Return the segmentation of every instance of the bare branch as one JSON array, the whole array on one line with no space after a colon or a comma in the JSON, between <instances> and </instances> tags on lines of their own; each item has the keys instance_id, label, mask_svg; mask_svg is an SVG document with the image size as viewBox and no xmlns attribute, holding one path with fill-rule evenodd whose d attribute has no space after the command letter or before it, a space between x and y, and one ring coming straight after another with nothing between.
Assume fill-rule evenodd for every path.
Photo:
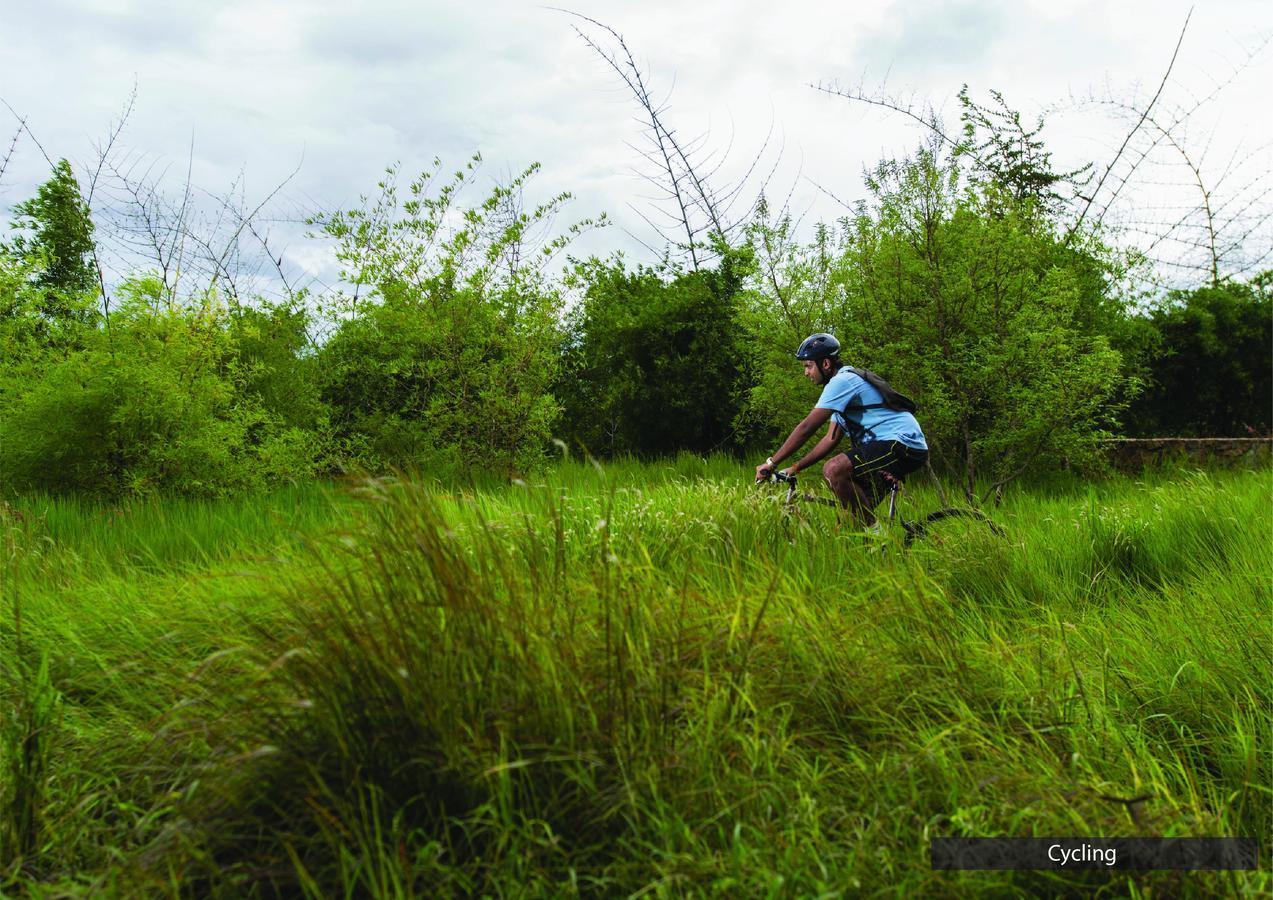
<instances>
[{"instance_id":1,"label":"bare branch","mask_svg":"<svg viewBox=\"0 0 1273 900\"><path fill-rule=\"evenodd\" d=\"M661 101L655 101L648 78L619 31L595 19L567 9L552 8L607 34L612 50L578 25L571 25L576 34L618 77L643 111L642 128L651 145L649 149L636 151L658 174L641 174L658 188L676 211L668 216L685 239L683 243L673 240L645 214L641 217L671 244L688 253L692 269L699 269L707 257L707 240L702 239L705 233L727 242L756 210L761 190L747 205L746 213L741 218L733 218L760 166L771 142L774 125L771 117L770 130L741 177L730 184L718 184L735 145L733 127L728 141L716 150L709 149L710 129L687 140L668 121L670 90ZM771 170L764 183L773 176Z\"/></svg>"},{"instance_id":2,"label":"bare branch","mask_svg":"<svg viewBox=\"0 0 1273 900\"><path fill-rule=\"evenodd\" d=\"M0 97L0 102L5 106L18 122L19 131L25 131L44 157L50 167L56 166L54 162L34 133L30 128L28 122L28 118L19 114L6 100Z\"/></svg>"},{"instance_id":3,"label":"bare branch","mask_svg":"<svg viewBox=\"0 0 1273 900\"><path fill-rule=\"evenodd\" d=\"M233 254L237 254L239 237L265 206L272 201L299 172L304 162L303 153L295 168L262 199L250 213L244 215L228 203L223 206L223 210L235 216L238 221L238 225L226 241L220 255L216 258L217 273L213 277L210 287L215 287L218 276L229 271L226 264Z\"/></svg>"},{"instance_id":4,"label":"bare branch","mask_svg":"<svg viewBox=\"0 0 1273 900\"><path fill-rule=\"evenodd\" d=\"M846 210L851 213L858 212L855 206L843 200L820 183L810 178L805 179L816 188L820 192L824 194Z\"/></svg>"},{"instance_id":5,"label":"bare branch","mask_svg":"<svg viewBox=\"0 0 1273 900\"><path fill-rule=\"evenodd\" d=\"M615 39L624 57L622 63L614 53L606 50L578 26L571 26L577 35L596 53L602 58L627 86L641 107L645 110L655 145L661 158L661 167L667 179L671 194L679 209L680 222L686 234L688 251L695 271L699 268L698 247L690 220L689 201L680 187L680 177L674 164L670 140L659 119L659 108L653 103L641 72L621 35L612 28L594 19L569 10L556 10L583 20L607 32Z\"/></svg>"},{"instance_id":6,"label":"bare branch","mask_svg":"<svg viewBox=\"0 0 1273 900\"><path fill-rule=\"evenodd\" d=\"M109 157L134 107L137 94L137 83L134 81L130 94L121 113L110 130L105 145L96 145L97 163L90 176L85 202L91 216L99 177L104 166L108 163ZM93 267L96 272L104 319L108 333L110 328L110 312L111 300L105 284L104 267L98 249L98 242L94 241L91 254Z\"/></svg>"},{"instance_id":7,"label":"bare branch","mask_svg":"<svg viewBox=\"0 0 1273 900\"><path fill-rule=\"evenodd\" d=\"M944 144L953 149L960 147L961 143L951 138L945 131L935 110L929 105L922 115L916 112L913 104L883 94L875 95L867 94L860 85L855 88L841 88L837 81L807 84L813 89L829 95L878 107L901 115L919 124L934 134Z\"/></svg>"},{"instance_id":8,"label":"bare branch","mask_svg":"<svg viewBox=\"0 0 1273 900\"><path fill-rule=\"evenodd\" d=\"M4 156L0 161L0 178L1 180L16 151L18 142L25 128L25 120L21 120L19 127L15 132L8 148Z\"/></svg>"},{"instance_id":9,"label":"bare branch","mask_svg":"<svg viewBox=\"0 0 1273 900\"><path fill-rule=\"evenodd\" d=\"M1067 231L1065 242L1067 246L1077 232L1110 173L1117 164L1126 148L1152 110L1165 87L1178 55L1193 11L1191 7L1183 25L1171 58L1157 90L1144 110L1142 116L1133 127L1114 156L1109 162L1074 223Z\"/></svg>"}]
</instances>

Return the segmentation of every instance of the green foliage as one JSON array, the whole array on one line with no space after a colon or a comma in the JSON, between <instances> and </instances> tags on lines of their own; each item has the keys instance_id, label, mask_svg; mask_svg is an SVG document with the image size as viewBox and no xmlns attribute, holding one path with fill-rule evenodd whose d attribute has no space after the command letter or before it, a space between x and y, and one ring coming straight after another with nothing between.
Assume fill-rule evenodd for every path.
<instances>
[{"instance_id":1,"label":"green foliage","mask_svg":"<svg viewBox=\"0 0 1273 900\"><path fill-rule=\"evenodd\" d=\"M545 267L589 221L545 240L544 232L569 195L562 194L533 209L523 209L523 188L534 166L469 209L461 208L459 191L476 173L476 160L434 194L427 174L415 182L400 205L391 172L379 199L365 208L314 219L336 246L351 291L324 298L330 333L315 347L304 292L285 303L221 308L213 291L179 302L152 275L138 274L120 284L111 321L98 323L84 294L83 316L67 312L91 272L84 267L92 231L69 169L63 166L36 199L18 207L27 234L0 250L0 477L8 491L84 492L110 498L164 492L215 496L350 463L377 469L393 464L417 464L461 471L526 471L540 460L559 408L549 389L560 359L559 294Z\"/></svg>"},{"instance_id":2,"label":"green foliage","mask_svg":"<svg viewBox=\"0 0 1273 900\"><path fill-rule=\"evenodd\" d=\"M1228 282L1173 294L1147 317L1161 347L1160 356L1153 362L1150 387L1129 409L1129 427L1133 434L1148 436L1196 436L1239 437L1268 432L1273 412L1273 306L1268 287L1271 275L1267 273L1249 283Z\"/></svg>"},{"instance_id":3,"label":"green foliage","mask_svg":"<svg viewBox=\"0 0 1273 900\"><path fill-rule=\"evenodd\" d=\"M1041 116L1032 129L1022 123L1020 113L1010 107L1000 91L990 90L994 105L981 105L972 99L968 88L965 84L958 93L964 135L955 151L955 157L967 156L974 160L977 168L976 179L990 195L1003 193L1008 208L1030 203L1051 214L1060 210L1069 198L1059 191L1068 187L1071 194L1081 190L1090 178L1091 163L1070 172L1058 172L1051 165L1051 154L1040 136L1045 125ZM990 209L998 209L993 202Z\"/></svg>"},{"instance_id":4,"label":"green foliage","mask_svg":"<svg viewBox=\"0 0 1273 900\"><path fill-rule=\"evenodd\" d=\"M94 250L92 219L69 163L63 158L54 167L52 177L39 187L36 197L15 205L13 227L23 232L12 241L13 255L34 261L31 283L39 295L38 313L51 321L72 320L89 323L96 314L90 299L97 282L91 259Z\"/></svg>"},{"instance_id":5,"label":"green foliage","mask_svg":"<svg viewBox=\"0 0 1273 900\"><path fill-rule=\"evenodd\" d=\"M772 448L815 399L790 355L804 335L826 329L842 338L846 361L876 369L917 400L937 466L960 477L966 496L1060 464L1099 465L1095 448L1139 389L1155 346L1161 349L1153 392L1132 410L1136 431L1216 434L1268 427L1270 318L1266 279L1178 294L1150 317L1131 316L1123 289L1129 265L1092 231L1063 234L1055 213L1084 171L1056 172L1037 125L1029 129L997 92L989 106L976 103L961 91L963 137L948 157L930 145L908 160L884 162L867 177L872 200L803 243L790 217L771 218L763 201L743 248L718 247L715 269L627 268L620 258L592 258L561 282L548 265L591 221L553 231L568 193L528 206L525 196L535 165L469 203L464 196L479 175L478 157L447 178L437 164L401 191L392 167L372 200L310 220L342 265L342 288L319 299L320 326L303 291L285 302L221 309L212 288L183 303L145 272L126 279L109 322L96 314L91 218L69 165L63 159L34 198L15 206L17 237L0 247L0 475L7 491L85 492L114 498L162 491L211 496L352 465L379 472L398 465L477 479L533 471L555 433L600 455L699 453L731 445ZM567 312L562 291L580 287L579 304Z\"/></svg>"},{"instance_id":6,"label":"green foliage","mask_svg":"<svg viewBox=\"0 0 1273 900\"><path fill-rule=\"evenodd\" d=\"M274 432L259 444L260 475L268 482L291 479L311 471L315 465L324 470L332 468L329 411L320 394L319 359L308 332L312 319L303 295L281 303L260 302L254 307L237 306L226 323L236 377L236 389L249 405L260 406L261 424Z\"/></svg>"},{"instance_id":7,"label":"green foliage","mask_svg":"<svg viewBox=\"0 0 1273 900\"><path fill-rule=\"evenodd\" d=\"M20 383L38 376L37 358L48 348L73 345L83 329L76 323L58 319L51 320L42 314L44 294L33 285L37 272L34 260L14 254L10 248L0 246L0 364L9 376L21 374ZM6 379L0 379L0 391L4 391ZM0 393L0 403L4 402Z\"/></svg>"},{"instance_id":8,"label":"green foliage","mask_svg":"<svg viewBox=\"0 0 1273 900\"><path fill-rule=\"evenodd\" d=\"M226 312L210 297L198 308L163 304L161 283L153 276L131 279L119 288L121 300L110 329L85 331L78 349L32 351L23 361L0 372L0 434L0 480L11 490L35 490L53 493L78 492L112 497L167 492L215 496L277 479L312 474L316 449L313 437L269 410L249 388L249 376L260 378L261 366L247 368L239 362Z\"/></svg>"},{"instance_id":9,"label":"green foliage","mask_svg":"<svg viewBox=\"0 0 1273 900\"><path fill-rule=\"evenodd\" d=\"M33 666L27 658L21 640L21 620L15 609L16 622L15 665L18 671L16 703L0 712L0 771L5 776L0 785L0 878L7 869L17 867L36 855L44 842L45 820L53 756L53 748L62 697L50 681L47 650L40 654L38 666Z\"/></svg>"},{"instance_id":10,"label":"green foliage","mask_svg":"<svg viewBox=\"0 0 1273 900\"><path fill-rule=\"evenodd\" d=\"M297 302L241 308L233 313L228 324L238 363L244 370L245 390L260 397L265 408L284 419L290 425L313 427L322 415L316 392L316 365L306 332L308 314Z\"/></svg>"},{"instance_id":11,"label":"green foliage","mask_svg":"<svg viewBox=\"0 0 1273 900\"><path fill-rule=\"evenodd\" d=\"M793 424L805 416L815 400L793 356L802 339L816 331L833 331L852 315L848 298L853 263L847 254L846 229L837 233L823 223L817 226L811 244L799 244L790 215L770 220L768 205L763 203L748 231L748 243L754 249L756 265L740 310L742 356L746 366L745 387L736 426L746 445L771 447L788 434ZM847 347L845 359L860 359L855 348Z\"/></svg>"},{"instance_id":12,"label":"green foliage","mask_svg":"<svg viewBox=\"0 0 1273 900\"><path fill-rule=\"evenodd\" d=\"M995 185L962 184L957 168L928 148L909 161L882 163L868 179L875 204L842 223L836 244L825 231L808 246L793 243L787 222L757 224L752 236L771 278L755 282L749 343L761 374L748 402L747 419L779 430L813 404L811 395L800 401L782 381L801 383L788 354L803 331L829 330L842 339L844 361L876 370L919 403L919 419L939 464L959 475L970 500L981 475L1000 486L1032 468L1090 456L1129 386L1122 354L1111 342L1125 316L1110 285L1117 268L1098 243L1064 247L1034 200L1010 201Z\"/></svg>"},{"instance_id":13,"label":"green foliage","mask_svg":"<svg viewBox=\"0 0 1273 900\"><path fill-rule=\"evenodd\" d=\"M560 293L545 270L552 257L592 222L580 222L547 241L543 235L569 195L561 194L530 210L524 209L523 188L538 166L530 167L506 185L498 185L477 205L461 208L461 191L476 176L478 157L434 192L431 188L438 169L413 181L400 201L394 168L380 185L381 196L361 209L321 216L313 220L335 244L350 293L340 292L328 307L336 328L318 355L323 399L330 404L334 433L343 455L371 469L413 464L448 471L524 471L540 462L559 408L549 389L558 367Z\"/></svg>"},{"instance_id":14,"label":"green foliage","mask_svg":"<svg viewBox=\"0 0 1273 900\"><path fill-rule=\"evenodd\" d=\"M581 304L573 312L563 374L556 391L564 406L563 425L566 437L595 454L667 454L682 450L704 453L731 442L740 392L739 291L748 263L747 255L722 248L718 267L691 272L667 272L642 268L627 272L621 260L592 260L577 267L575 275L585 287Z\"/></svg>"}]
</instances>

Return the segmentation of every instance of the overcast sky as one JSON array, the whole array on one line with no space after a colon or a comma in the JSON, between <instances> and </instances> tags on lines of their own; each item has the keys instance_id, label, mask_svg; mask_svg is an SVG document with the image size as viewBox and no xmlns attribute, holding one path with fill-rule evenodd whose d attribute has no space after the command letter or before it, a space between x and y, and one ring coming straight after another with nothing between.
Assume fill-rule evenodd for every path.
<instances>
[{"instance_id":1,"label":"overcast sky","mask_svg":"<svg viewBox=\"0 0 1273 900\"><path fill-rule=\"evenodd\" d=\"M621 247L640 257L637 240L657 240L630 206L649 211L632 144L642 139L638 111L613 74L572 30L572 18L546 7L510 2L391 2L331 3L267 0L179 3L138 0L2 0L0 97L22 116L47 153L85 165L137 83L137 101L122 137L123 149L167 167L172 189L179 189L193 142L192 181L212 193L224 191L242 170L249 206L301 165L284 192L290 208L338 207L372 191L384 166L398 160L412 173L438 155L452 168L479 150L492 178L538 160L543 167L531 197L569 190L575 219L606 211L620 226L589 236L580 249L593 253ZM707 133L710 147L733 143L733 159L743 164L773 126L772 151L783 149L776 185L794 189L793 204L812 219L837 217L843 210L815 184L845 201L863 197L862 167L910 151L922 134L899 117L818 92L810 84L834 81L929 99L956 118L955 94L965 81L978 97L995 87L1028 115L1108 85L1121 96L1149 97L1169 60L1189 3L1097 0L913 0L872 4L681 1L645 3L587 2L572 7L621 31L661 96L670 96L669 119L684 135ZM1205 93L1273 29L1268 2L1226 0L1195 9L1165 100L1178 105ZM1268 46L1191 129L1192 140L1214 143L1207 164L1220 168L1234 146L1268 157L1273 131L1268 92L1273 86L1273 54ZM1126 130L1090 108L1056 113L1044 133L1065 163L1108 159ZM0 208L30 196L49 171L40 150L24 135L0 183ZM323 270L323 251L292 234L285 259L298 269ZM0 107L6 148L18 121Z\"/></svg>"}]
</instances>

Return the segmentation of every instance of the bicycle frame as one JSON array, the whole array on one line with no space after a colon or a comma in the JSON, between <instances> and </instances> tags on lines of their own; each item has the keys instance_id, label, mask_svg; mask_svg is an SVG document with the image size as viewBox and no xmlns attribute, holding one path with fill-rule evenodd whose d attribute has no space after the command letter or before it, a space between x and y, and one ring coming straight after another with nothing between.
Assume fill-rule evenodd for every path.
<instances>
[{"instance_id":1,"label":"bicycle frame","mask_svg":"<svg viewBox=\"0 0 1273 900\"><path fill-rule=\"evenodd\" d=\"M778 471L773 471L769 480L787 484L788 490L784 503L791 504L796 499L842 508L844 507L839 501L807 494L802 494L797 497L797 476L790 476ZM896 521L909 530L909 523L899 517L897 513L897 498L902 489L901 482L885 471L882 475L889 488L888 501L889 505L887 520L890 524Z\"/></svg>"},{"instance_id":2,"label":"bicycle frame","mask_svg":"<svg viewBox=\"0 0 1273 900\"><path fill-rule=\"evenodd\" d=\"M888 524L896 522L901 525L905 533L904 545L908 547L929 532L931 526L940 521L954 518L977 521L985 525L994 536L1006 537L1004 530L977 509L946 507L934 511L915 521L908 521L900 516L897 506L897 498L902 489L901 480L886 472L882 472L889 491ZM797 478L777 471L772 471L768 481L786 483L789 489L784 503L789 505L797 499L842 508L838 501L806 494L796 495Z\"/></svg>"}]
</instances>

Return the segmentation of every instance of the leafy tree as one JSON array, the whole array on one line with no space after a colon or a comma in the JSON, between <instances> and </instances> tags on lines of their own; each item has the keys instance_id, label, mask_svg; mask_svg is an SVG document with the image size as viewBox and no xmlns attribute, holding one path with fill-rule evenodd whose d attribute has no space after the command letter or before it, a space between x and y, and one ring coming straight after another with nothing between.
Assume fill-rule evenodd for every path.
<instances>
[{"instance_id":1,"label":"leafy tree","mask_svg":"<svg viewBox=\"0 0 1273 900\"><path fill-rule=\"evenodd\" d=\"M1163 306L1153 311L1147 319L1158 336L1161 353L1152 365L1150 387L1128 410L1131 433L1147 436L1241 436L1268 431L1273 413L1273 306L1269 291L1273 273L1265 273L1249 283L1229 282L1171 294Z\"/></svg>"},{"instance_id":2,"label":"leafy tree","mask_svg":"<svg viewBox=\"0 0 1273 900\"><path fill-rule=\"evenodd\" d=\"M40 314L42 294L32 286L37 274L34 262L28 257L19 256L10 248L0 246L0 360L9 365L39 352L49 331L49 324Z\"/></svg>"},{"instance_id":3,"label":"leafy tree","mask_svg":"<svg viewBox=\"0 0 1273 900\"><path fill-rule=\"evenodd\" d=\"M595 453L663 454L683 450L706 452L731 442L738 405L740 346L738 339L738 295L748 256L719 245L718 265L691 272L639 268L629 272L620 259L604 261L595 258L577 268L576 276L585 287L583 301L573 314L565 368L556 390L564 405L563 421L569 437Z\"/></svg>"},{"instance_id":4,"label":"leafy tree","mask_svg":"<svg viewBox=\"0 0 1273 900\"><path fill-rule=\"evenodd\" d=\"M306 297L302 294L287 301L275 303L261 301L255 306L237 306L228 324L237 367L241 370L244 391L258 398L267 411L289 426L319 432L325 430L328 414L320 395L319 360L308 331L311 315L304 302Z\"/></svg>"},{"instance_id":5,"label":"leafy tree","mask_svg":"<svg viewBox=\"0 0 1273 900\"><path fill-rule=\"evenodd\" d=\"M580 222L555 237L544 239L551 221L570 196L562 193L533 208L524 207L524 187L538 166L531 166L508 184L497 184L479 204L461 208L462 191L476 174L479 157L434 191L432 185L441 165L412 182L400 200L394 168L380 185L380 196L359 209L314 218L322 233L335 240L346 286L327 303L336 329L318 354L323 397L330 406L335 439L350 459L372 468L413 463L462 472L484 469L511 473L531 468L541 459L559 409L549 389L558 367L560 291L545 267L591 221Z\"/></svg>"},{"instance_id":6,"label":"leafy tree","mask_svg":"<svg viewBox=\"0 0 1273 900\"><path fill-rule=\"evenodd\" d=\"M15 206L13 227L23 232L12 242L16 256L32 259L36 266L32 281L41 294L40 314L52 320L71 319L84 322L93 320L94 310L88 298L94 290L96 275L90 260L94 249L92 219L69 163L63 158L54 167L52 177L39 187L36 196Z\"/></svg>"},{"instance_id":7,"label":"leafy tree","mask_svg":"<svg viewBox=\"0 0 1273 900\"><path fill-rule=\"evenodd\" d=\"M415 464L440 472L502 471L509 474L535 467L547 442L559 408L548 389L555 370L556 334L549 319L524 330L507 329L482 295L464 290L442 299L392 290L341 326L319 353L322 395L331 408L332 422L342 455L368 468Z\"/></svg>"},{"instance_id":8,"label":"leafy tree","mask_svg":"<svg viewBox=\"0 0 1273 900\"><path fill-rule=\"evenodd\" d=\"M793 424L806 414L813 401L792 354L808 334L818 331L834 331L852 315L848 285L853 276L848 248L848 221L843 219L836 228L819 223L809 244L802 244L796 239L794 222L788 213L769 219L769 206L762 202L746 236L755 258L739 302L742 391L735 427L743 445L771 447L788 434Z\"/></svg>"},{"instance_id":9,"label":"leafy tree","mask_svg":"<svg viewBox=\"0 0 1273 900\"><path fill-rule=\"evenodd\" d=\"M755 422L781 414L786 428L814 399L777 403L779 380L800 384L789 354L792 339L803 330L830 330L842 339L845 361L873 368L920 402L920 417L938 465L959 477L968 500L976 500L979 483L995 495L1015 477L1064 457L1074 461L1093 454L1096 440L1113 424L1127 376L1123 356L1105 331L1126 316L1111 288L1114 264L1096 241L1066 247L1039 203L1028 197L1018 202L999 185L963 181L957 168L929 146L912 159L881 164L868 180L875 202L842 222L834 248L825 235L806 247L790 245L772 263L773 279L755 281L751 318L787 319L796 325L772 339L753 328L750 354L765 373L750 394L746 414ZM773 225L755 235L775 245Z\"/></svg>"}]
</instances>

